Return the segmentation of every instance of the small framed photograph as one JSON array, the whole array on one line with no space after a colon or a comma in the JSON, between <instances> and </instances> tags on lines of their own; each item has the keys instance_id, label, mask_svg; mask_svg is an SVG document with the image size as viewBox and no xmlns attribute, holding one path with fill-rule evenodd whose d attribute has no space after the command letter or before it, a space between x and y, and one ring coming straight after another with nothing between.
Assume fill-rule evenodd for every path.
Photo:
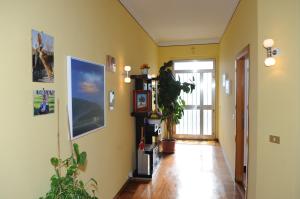
<instances>
[{"instance_id":1,"label":"small framed photograph","mask_svg":"<svg viewBox=\"0 0 300 199\"><path fill-rule=\"evenodd\" d=\"M106 58L106 70L110 72L116 72L116 60L113 56L109 55L107 55Z\"/></svg>"},{"instance_id":2,"label":"small framed photograph","mask_svg":"<svg viewBox=\"0 0 300 199\"><path fill-rule=\"evenodd\" d=\"M54 81L54 37L51 36L47 34L36 30L32 30L32 78L33 82L38 82L53 83Z\"/></svg>"},{"instance_id":3,"label":"small framed photograph","mask_svg":"<svg viewBox=\"0 0 300 199\"><path fill-rule=\"evenodd\" d=\"M55 107L55 91L53 90L45 90L44 88L42 89L33 91L33 110L34 116L43 115L47 114L54 113Z\"/></svg>"},{"instance_id":4,"label":"small framed photograph","mask_svg":"<svg viewBox=\"0 0 300 199\"><path fill-rule=\"evenodd\" d=\"M151 111L151 92L146 90L134 90L133 93L133 102L134 112L147 112Z\"/></svg>"},{"instance_id":5,"label":"small framed photograph","mask_svg":"<svg viewBox=\"0 0 300 199\"><path fill-rule=\"evenodd\" d=\"M109 109L112 110L114 109L115 101L115 91L111 90L110 92L109 90Z\"/></svg>"}]
</instances>

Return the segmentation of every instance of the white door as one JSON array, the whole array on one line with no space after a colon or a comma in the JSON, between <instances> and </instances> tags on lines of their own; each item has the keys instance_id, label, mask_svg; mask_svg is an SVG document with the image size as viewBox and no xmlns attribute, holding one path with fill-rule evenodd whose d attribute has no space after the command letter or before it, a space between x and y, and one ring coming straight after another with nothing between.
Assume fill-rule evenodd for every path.
<instances>
[{"instance_id":1,"label":"white door","mask_svg":"<svg viewBox=\"0 0 300 199\"><path fill-rule=\"evenodd\" d=\"M186 105L182 119L180 120L180 124L176 125L176 138L196 139L207 138L214 138L215 136L215 93L215 73L214 60L199 60L195 61L174 61L174 71L176 79L182 82L191 82L194 78L195 88L192 94L181 93L181 98L185 101Z\"/></svg>"}]
</instances>

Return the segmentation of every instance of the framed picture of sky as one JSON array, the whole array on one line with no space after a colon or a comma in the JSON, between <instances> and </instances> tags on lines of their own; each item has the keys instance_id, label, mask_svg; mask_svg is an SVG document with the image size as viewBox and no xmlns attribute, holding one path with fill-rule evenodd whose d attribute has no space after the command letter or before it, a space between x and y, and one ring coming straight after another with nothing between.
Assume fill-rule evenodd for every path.
<instances>
[{"instance_id":1,"label":"framed picture of sky","mask_svg":"<svg viewBox=\"0 0 300 199\"><path fill-rule=\"evenodd\" d=\"M94 132L98 129L105 127L105 66L80 59L73 57L69 56L67 57L68 73L68 109L70 134L70 138L75 139L89 133Z\"/></svg>"}]
</instances>

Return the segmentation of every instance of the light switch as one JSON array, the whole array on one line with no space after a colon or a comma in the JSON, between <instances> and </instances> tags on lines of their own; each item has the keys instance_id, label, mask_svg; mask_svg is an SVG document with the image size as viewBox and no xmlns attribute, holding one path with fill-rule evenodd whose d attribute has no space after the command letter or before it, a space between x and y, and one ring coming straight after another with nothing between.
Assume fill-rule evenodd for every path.
<instances>
[{"instance_id":1,"label":"light switch","mask_svg":"<svg viewBox=\"0 0 300 199\"><path fill-rule=\"evenodd\" d=\"M280 144L280 137L279 136L271 135L269 136L269 140L271 143Z\"/></svg>"}]
</instances>

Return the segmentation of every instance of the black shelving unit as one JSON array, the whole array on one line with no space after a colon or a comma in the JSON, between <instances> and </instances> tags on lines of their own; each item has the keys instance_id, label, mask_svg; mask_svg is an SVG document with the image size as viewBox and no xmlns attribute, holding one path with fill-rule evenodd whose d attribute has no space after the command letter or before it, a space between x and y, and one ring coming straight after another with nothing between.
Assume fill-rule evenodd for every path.
<instances>
[{"instance_id":1,"label":"black shelving unit","mask_svg":"<svg viewBox=\"0 0 300 199\"><path fill-rule=\"evenodd\" d=\"M151 112L131 112L131 116L135 117L135 127L136 125L135 134L136 134L135 138L136 160L136 169L133 174L133 177L142 178L146 178L151 179L154 172L159 163L159 148L157 142L153 142L154 137L157 137L154 140L159 140L157 139L160 133L160 126L149 124L147 123L147 119ZM149 160L148 171L150 172L144 173L139 173L139 167L138 163L139 159L138 152L138 147L141 139L142 129L143 127L144 131L144 137L145 145L144 154L149 156ZM135 86L135 90L146 90L150 91L152 96L152 81L157 79L150 78L146 75L131 75L130 77L134 80ZM152 102L151 105L152 107Z\"/></svg>"}]
</instances>

